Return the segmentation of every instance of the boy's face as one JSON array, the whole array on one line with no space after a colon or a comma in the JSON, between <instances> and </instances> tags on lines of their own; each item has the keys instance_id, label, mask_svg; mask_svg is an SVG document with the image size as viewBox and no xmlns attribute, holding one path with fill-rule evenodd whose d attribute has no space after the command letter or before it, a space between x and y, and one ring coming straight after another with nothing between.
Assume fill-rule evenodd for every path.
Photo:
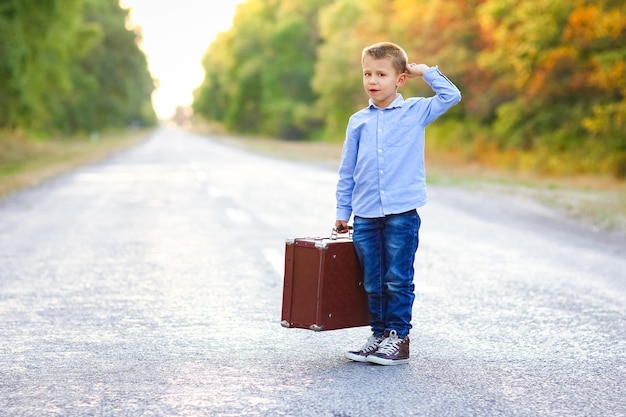
<instances>
[{"instance_id":1,"label":"boy's face","mask_svg":"<svg viewBox=\"0 0 626 417\"><path fill-rule=\"evenodd\" d=\"M376 106L380 108L385 108L396 98L397 92L397 88L403 85L406 81L406 73L398 74L389 58L376 59L369 55L366 55L363 60L363 83L365 90Z\"/></svg>"}]
</instances>

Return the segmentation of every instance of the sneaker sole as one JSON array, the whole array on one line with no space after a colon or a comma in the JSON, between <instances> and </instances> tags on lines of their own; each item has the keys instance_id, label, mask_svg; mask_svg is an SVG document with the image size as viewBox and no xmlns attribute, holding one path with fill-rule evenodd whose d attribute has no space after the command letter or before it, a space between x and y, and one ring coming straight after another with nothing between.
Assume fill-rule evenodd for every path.
<instances>
[{"instance_id":1,"label":"sneaker sole","mask_svg":"<svg viewBox=\"0 0 626 417\"><path fill-rule=\"evenodd\" d=\"M358 362L367 362L367 357L361 355L350 353L352 352L346 352L345 355L346 358L353 361Z\"/></svg>"},{"instance_id":2,"label":"sneaker sole","mask_svg":"<svg viewBox=\"0 0 626 417\"><path fill-rule=\"evenodd\" d=\"M409 359L397 359L395 360L382 358L377 356L371 355L370 355L366 358L367 362L368 362L380 365L394 365L407 364L409 361Z\"/></svg>"}]
</instances>

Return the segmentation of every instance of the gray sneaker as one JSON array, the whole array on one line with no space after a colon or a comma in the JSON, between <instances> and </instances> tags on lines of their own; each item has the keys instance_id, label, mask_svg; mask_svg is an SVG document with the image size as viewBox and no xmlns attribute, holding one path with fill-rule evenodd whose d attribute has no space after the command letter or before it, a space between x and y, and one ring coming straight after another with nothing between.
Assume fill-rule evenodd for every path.
<instances>
[{"instance_id":1,"label":"gray sneaker","mask_svg":"<svg viewBox=\"0 0 626 417\"><path fill-rule=\"evenodd\" d=\"M397 336L397 332L395 330L391 330L387 338L382 341L375 352L367 356L366 359L369 362L381 365L394 365L409 363L409 354L410 350L409 337L408 335L401 339Z\"/></svg>"},{"instance_id":2,"label":"gray sneaker","mask_svg":"<svg viewBox=\"0 0 626 417\"><path fill-rule=\"evenodd\" d=\"M377 336L371 335L367 341L361 349L357 351L350 351L346 352L345 357L353 361L362 362L367 362L367 357L373 353L376 352L379 346L384 339L384 336Z\"/></svg>"}]
</instances>

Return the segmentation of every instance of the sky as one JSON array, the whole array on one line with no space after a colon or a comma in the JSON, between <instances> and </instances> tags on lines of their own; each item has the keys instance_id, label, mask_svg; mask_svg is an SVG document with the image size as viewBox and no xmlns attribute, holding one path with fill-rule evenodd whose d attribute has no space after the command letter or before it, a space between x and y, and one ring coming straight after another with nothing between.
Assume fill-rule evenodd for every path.
<instances>
[{"instance_id":1,"label":"sky","mask_svg":"<svg viewBox=\"0 0 626 417\"><path fill-rule=\"evenodd\" d=\"M158 88L153 94L153 102L155 110L160 118L170 118L178 105L190 105L193 99L193 90L200 85L204 77L204 71L201 63L203 55L217 34L230 28L237 5L245 0L120 0L120 5L125 8L131 8L131 23L142 28L143 40L141 47L147 56L149 69L153 77L158 80Z\"/></svg>"}]
</instances>

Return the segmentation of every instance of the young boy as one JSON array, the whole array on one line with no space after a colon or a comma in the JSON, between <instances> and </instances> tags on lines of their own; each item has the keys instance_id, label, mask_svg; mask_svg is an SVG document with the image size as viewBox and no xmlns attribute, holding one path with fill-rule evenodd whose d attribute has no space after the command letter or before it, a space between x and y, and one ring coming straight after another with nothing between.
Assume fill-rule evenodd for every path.
<instances>
[{"instance_id":1,"label":"young boy","mask_svg":"<svg viewBox=\"0 0 626 417\"><path fill-rule=\"evenodd\" d=\"M368 107L352 115L349 121L342 156L336 193L337 211L335 227L339 233L347 232L349 218L354 214L354 226L353 239L357 255L364 271L364 286L368 296L372 335L360 350L346 352L346 358L356 361L388 365L407 363L409 359L409 335L414 297L414 261L419 241L418 234L421 221L416 209L427 203L424 162L424 128L461 100L460 92L437 68L415 63L407 64L408 59L404 50L393 43L383 42L366 47L362 52L363 85L370 99ZM428 98L420 97L404 99L397 91L410 78L420 77L433 89L436 95Z\"/></svg>"}]
</instances>

